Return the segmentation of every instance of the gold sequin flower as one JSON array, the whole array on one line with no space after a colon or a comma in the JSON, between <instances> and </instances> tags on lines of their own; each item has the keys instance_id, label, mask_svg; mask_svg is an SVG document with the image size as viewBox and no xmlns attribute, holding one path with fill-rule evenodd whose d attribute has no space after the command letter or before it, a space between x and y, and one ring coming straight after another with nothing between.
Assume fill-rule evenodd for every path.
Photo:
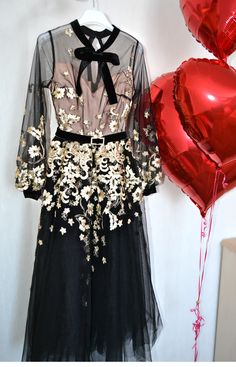
<instances>
[{"instance_id":1,"label":"gold sequin flower","mask_svg":"<svg viewBox=\"0 0 236 367\"><path fill-rule=\"evenodd\" d=\"M66 228L62 227L60 229L61 234L64 235L66 232Z\"/></svg>"},{"instance_id":2,"label":"gold sequin flower","mask_svg":"<svg viewBox=\"0 0 236 367\"><path fill-rule=\"evenodd\" d=\"M66 216L70 211L70 208L65 208L63 212Z\"/></svg>"},{"instance_id":3,"label":"gold sequin flower","mask_svg":"<svg viewBox=\"0 0 236 367\"><path fill-rule=\"evenodd\" d=\"M57 99L62 99L64 97L65 93L65 88L61 88L57 87L52 93L53 97Z\"/></svg>"},{"instance_id":4,"label":"gold sequin flower","mask_svg":"<svg viewBox=\"0 0 236 367\"><path fill-rule=\"evenodd\" d=\"M87 211L89 215L92 215L94 211L94 204L93 203L89 203L88 206L88 207Z\"/></svg>"},{"instance_id":5,"label":"gold sequin flower","mask_svg":"<svg viewBox=\"0 0 236 367\"><path fill-rule=\"evenodd\" d=\"M69 225L72 226L73 226L74 222L75 223L73 219L74 218L69 218L68 221Z\"/></svg>"},{"instance_id":6,"label":"gold sequin flower","mask_svg":"<svg viewBox=\"0 0 236 367\"><path fill-rule=\"evenodd\" d=\"M133 137L134 141L139 141L139 134L137 130L135 128L133 131Z\"/></svg>"},{"instance_id":7,"label":"gold sequin flower","mask_svg":"<svg viewBox=\"0 0 236 367\"><path fill-rule=\"evenodd\" d=\"M98 198L99 202L102 202L104 200L105 196L105 192L99 189L98 190Z\"/></svg>"},{"instance_id":8,"label":"gold sequin flower","mask_svg":"<svg viewBox=\"0 0 236 367\"><path fill-rule=\"evenodd\" d=\"M136 192L132 193L133 199L134 202L142 200L141 199L142 190L138 187L135 191Z\"/></svg>"},{"instance_id":9,"label":"gold sequin flower","mask_svg":"<svg viewBox=\"0 0 236 367\"><path fill-rule=\"evenodd\" d=\"M79 223L80 223L79 225L79 229L83 232L84 232L91 227L87 224L86 223L86 219L84 217L80 216L79 219Z\"/></svg>"},{"instance_id":10,"label":"gold sequin flower","mask_svg":"<svg viewBox=\"0 0 236 367\"><path fill-rule=\"evenodd\" d=\"M67 28L65 31L65 34L70 37L71 37L74 32L73 31L71 28Z\"/></svg>"},{"instance_id":11,"label":"gold sequin flower","mask_svg":"<svg viewBox=\"0 0 236 367\"><path fill-rule=\"evenodd\" d=\"M43 205L47 206L48 204L49 206L52 201L52 194L44 189L43 194L42 201Z\"/></svg>"},{"instance_id":12,"label":"gold sequin flower","mask_svg":"<svg viewBox=\"0 0 236 367\"><path fill-rule=\"evenodd\" d=\"M150 116L150 115L149 111L145 111L144 115L147 120Z\"/></svg>"},{"instance_id":13,"label":"gold sequin flower","mask_svg":"<svg viewBox=\"0 0 236 367\"><path fill-rule=\"evenodd\" d=\"M87 202L92 193L91 187L89 186L85 186L81 191L81 195L84 199L85 197L85 199Z\"/></svg>"},{"instance_id":14,"label":"gold sequin flower","mask_svg":"<svg viewBox=\"0 0 236 367\"><path fill-rule=\"evenodd\" d=\"M118 129L118 121L114 120L112 120L109 125L110 129L112 132L116 132Z\"/></svg>"},{"instance_id":15,"label":"gold sequin flower","mask_svg":"<svg viewBox=\"0 0 236 367\"><path fill-rule=\"evenodd\" d=\"M36 157L40 155L40 147L36 146L37 145L33 145L29 147L28 152L31 158L32 158Z\"/></svg>"},{"instance_id":16,"label":"gold sequin flower","mask_svg":"<svg viewBox=\"0 0 236 367\"><path fill-rule=\"evenodd\" d=\"M74 88L68 87L70 88L67 88L66 94L68 98L72 99L77 97L77 93L76 95Z\"/></svg>"}]
</instances>

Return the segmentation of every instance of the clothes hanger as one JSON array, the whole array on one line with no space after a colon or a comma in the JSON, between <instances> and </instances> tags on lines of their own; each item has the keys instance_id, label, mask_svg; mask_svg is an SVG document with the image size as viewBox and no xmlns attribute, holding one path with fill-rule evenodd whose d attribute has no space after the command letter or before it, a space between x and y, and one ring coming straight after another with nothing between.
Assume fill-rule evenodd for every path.
<instances>
[{"instance_id":1,"label":"clothes hanger","mask_svg":"<svg viewBox=\"0 0 236 367\"><path fill-rule=\"evenodd\" d=\"M102 27L103 30L105 28L111 31L113 30L113 26L105 14L101 11L95 8L95 0L91 0L93 1L93 8L91 9L87 9L83 14L78 20L81 26L82 25L91 26L91 25L96 27L96 29Z\"/></svg>"}]
</instances>

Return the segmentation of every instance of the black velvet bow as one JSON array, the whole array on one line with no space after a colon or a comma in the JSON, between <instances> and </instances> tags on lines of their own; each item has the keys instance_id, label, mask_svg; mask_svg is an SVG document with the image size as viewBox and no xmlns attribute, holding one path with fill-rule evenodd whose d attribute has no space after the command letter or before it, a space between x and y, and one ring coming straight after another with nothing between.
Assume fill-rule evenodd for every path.
<instances>
[{"instance_id":1,"label":"black velvet bow","mask_svg":"<svg viewBox=\"0 0 236 367\"><path fill-rule=\"evenodd\" d=\"M100 69L103 80L107 93L110 105L111 104L117 103L117 99L113 82L107 62L109 62L115 65L119 65L120 63L118 55L114 53L108 52L101 52L93 50L87 47L84 47L75 49L74 54L76 58L82 60L79 71L77 80L76 89L77 94L80 96L82 93L80 82L81 75L86 67L93 61L97 61Z\"/></svg>"}]
</instances>

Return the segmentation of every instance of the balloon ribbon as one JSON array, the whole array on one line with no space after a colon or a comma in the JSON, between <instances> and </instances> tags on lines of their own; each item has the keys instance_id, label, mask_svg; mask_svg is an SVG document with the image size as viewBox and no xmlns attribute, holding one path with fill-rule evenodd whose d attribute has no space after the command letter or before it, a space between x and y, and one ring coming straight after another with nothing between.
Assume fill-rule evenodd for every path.
<instances>
[{"instance_id":1,"label":"balloon ribbon","mask_svg":"<svg viewBox=\"0 0 236 367\"><path fill-rule=\"evenodd\" d=\"M217 168L215 176L214 184L213 189L213 198L212 203L210 211L209 223L204 215L201 220L200 248L199 259L199 267L198 288L198 292L196 304L194 308L190 309L191 312L194 312L196 319L193 324L194 338L195 341L193 346L194 352L194 361L196 362L198 358L198 340L201 328L205 323L205 319L201 314L200 307L200 303L203 283L205 272L206 262L208 253L210 237L212 229L213 213L214 208L216 200L219 181L222 171L218 168ZM206 241L205 248L204 257L203 254L203 246L204 240Z\"/></svg>"}]
</instances>

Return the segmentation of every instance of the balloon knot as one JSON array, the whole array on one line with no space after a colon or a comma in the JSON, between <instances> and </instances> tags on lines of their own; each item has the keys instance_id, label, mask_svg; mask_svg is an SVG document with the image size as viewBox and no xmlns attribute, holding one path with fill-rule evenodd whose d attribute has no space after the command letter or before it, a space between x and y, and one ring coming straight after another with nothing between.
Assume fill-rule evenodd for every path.
<instances>
[{"instance_id":1,"label":"balloon knot","mask_svg":"<svg viewBox=\"0 0 236 367\"><path fill-rule=\"evenodd\" d=\"M196 319L194 323L191 325L193 325L193 329L195 334L195 341L197 341L201 328L205 324L205 320L201 314L200 311L200 301L198 300L197 299L195 308L192 308L190 311L195 313ZM193 348L197 346L195 345L194 345Z\"/></svg>"}]
</instances>

